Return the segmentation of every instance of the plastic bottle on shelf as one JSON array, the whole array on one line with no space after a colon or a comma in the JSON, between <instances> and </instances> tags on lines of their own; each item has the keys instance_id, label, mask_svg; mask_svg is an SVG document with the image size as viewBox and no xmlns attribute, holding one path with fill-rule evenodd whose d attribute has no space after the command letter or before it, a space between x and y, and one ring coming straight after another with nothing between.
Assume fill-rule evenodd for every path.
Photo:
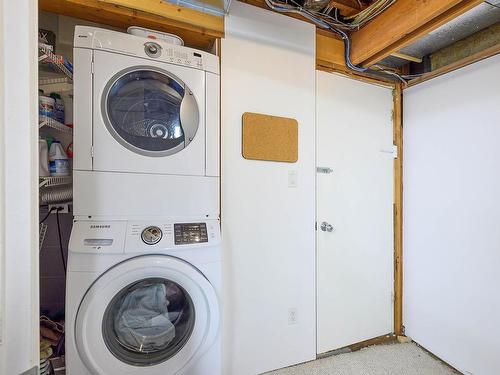
<instances>
[{"instance_id":1,"label":"plastic bottle on shelf","mask_svg":"<svg viewBox=\"0 0 500 375\"><path fill-rule=\"evenodd\" d=\"M66 153L69 159L73 158L73 142L72 142L67 146L66 151Z\"/></svg>"},{"instance_id":2,"label":"plastic bottle on shelf","mask_svg":"<svg viewBox=\"0 0 500 375\"><path fill-rule=\"evenodd\" d=\"M54 137L50 135L47 135L46 134L45 139L47 143L49 151L52 143L55 139Z\"/></svg>"},{"instance_id":3,"label":"plastic bottle on shelf","mask_svg":"<svg viewBox=\"0 0 500 375\"><path fill-rule=\"evenodd\" d=\"M50 97L54 99L54 119L62 124L66 123L65 122L65 105L63 100L59 94L57 93L52 93L51 92Z\"/></svg>"},{"instance_id":4,"label":"plastic bottle on shelf","mask_svg":"<svg viewBox=\"0 0 500 375\"><path fill-rule=\"evenodd\" d=\"M66 176L70 175L70 171L69 162L68 158L60 142L55 139L50 146L49 155L49 170L51 176Z\"/></svg>"},{"instance_id":5,"label":"plastic bottle on shelf","mask_svg":"<svg viewBox=\"0 0 500 375\"><path fill-rule=\"evenodd\" d=\"M67 125L73 124L73 97L72 93L68 92L63 92L62 94L61 92L61 97L64 103L65 107L65 112L64 116L65 120L64 123Z\"/></svg>"},{"instance_id":6,"label":"plastic bottle on shelf","mask_svg":"<svg viewBox=\"0 0 500 375\"><path fill-rule=\"evenodd\" d=\"M39 176L42 177L46 177L50 176L50 174L48 166L48 145L46 140L42 138L39 138Z\"/></svg>"},{"instance_id":7,"label":"plastic bottle on shelf","mask_svg":"<svg viewBox=\"0 0 500 375\"><path fill-rule=\"evenodd\" d=\"M48 117L55 118L55 99L47 96L41 95L39 97L39 115Z\"/></svg>"}]
</instances>

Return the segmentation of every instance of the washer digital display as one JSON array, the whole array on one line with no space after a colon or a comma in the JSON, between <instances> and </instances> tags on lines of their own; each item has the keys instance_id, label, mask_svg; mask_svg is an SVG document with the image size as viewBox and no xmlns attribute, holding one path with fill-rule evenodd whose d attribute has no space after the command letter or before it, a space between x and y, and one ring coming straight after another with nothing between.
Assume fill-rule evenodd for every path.
<instances>
[{"instance_id":1,"label":"washer digital display","mask_svg":"<svg viewBox=\"0 0 500 375\"><path fill-rule=\"evenodd\" d=\"M174 229L175 245L180 245L198 243L203 243L208 242L208 237L206 223L179 223L174 225Z\"/></svg>"}]
</instances>

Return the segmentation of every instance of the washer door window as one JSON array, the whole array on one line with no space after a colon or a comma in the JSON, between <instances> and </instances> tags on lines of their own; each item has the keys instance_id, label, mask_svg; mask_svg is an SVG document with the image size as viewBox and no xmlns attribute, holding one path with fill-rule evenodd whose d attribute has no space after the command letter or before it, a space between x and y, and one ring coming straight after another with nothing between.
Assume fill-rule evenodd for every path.
<instances>
[{"instance_id":1,"label":"washer door window","mask_svg":"<svg viewBox=\"0 0 500 375\"><path fill-rule=\"evenodd\" d=\"M149 366L164 362L172 357L182 348L189 338L193 330L195 319L195 309L190 296L180 285L170 280L158 278L152 278L138 281L122 289L111 301L104 314L102 331L104 340L111 353L121 361L138 366Z\"/></svg>"},{"instance_id":2,"label":"washer door window","mask_svg":"<svg viewBox=\"0 0 500 375\"><path fill-rule=\"evenodd\" d=\"M146 255L133 258L119 264L104 273L92 284L82 300L77 313L74 329L75 341L79 357L90 373L97 375L122 374L138 374L142 375L173 374L184 371L195 362L210 348L218 334L220 317L217 297L213 287L200 271L188 263L173 257L157 255Z\"/></svg>"},{"instance_id":3,"label":"washer door window","mask_svg":"<svg viewBox=\"0 0 500 375\"><path fill-rule=\"evenodd\" d=\"M123 146L136 153L148 156L164 156L174 154L187 147L194 138L198 129L199 119L199 109L193 94L181 80L162 70L149 67L128 69L119 73L106 85L104 94L102 98L102 111L105 125L114 138Z\"/></svg>"}]
</instances>

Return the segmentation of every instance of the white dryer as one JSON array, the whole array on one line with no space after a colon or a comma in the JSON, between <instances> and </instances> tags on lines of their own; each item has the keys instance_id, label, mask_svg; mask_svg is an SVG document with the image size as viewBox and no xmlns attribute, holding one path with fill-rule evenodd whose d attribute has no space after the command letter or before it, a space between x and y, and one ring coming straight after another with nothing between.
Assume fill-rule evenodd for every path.
<instances>
[{"instance_id":1,"label":"white dryer","mask_svg":"<svg viewBox=\"0 0 500 375\"><path fill-rule=\"evenodd\" d=\"M74 38L74 120L74 195L76 216L106 216L143 215L193 216L218 214L219 138L219 61L217 56L202 51L123 33L91 27L76 26ZM142 197L137 204L129 201L131 195Z\"/></svg>"},{"instance_id":2,"label":"white dryer","mask_svg":"<svg viewBox=\"0 0 500 375\"><path fill-rule=\"evenodd\" d=\"M220 235L218 221L212 220L189 223L156 219L143 221L75 221L69 247L66 301L66 357L67 373L71 375L108 375L112 374L155 375L221 375L220 295L221 286Z\"/></svg>"}]
</instances>

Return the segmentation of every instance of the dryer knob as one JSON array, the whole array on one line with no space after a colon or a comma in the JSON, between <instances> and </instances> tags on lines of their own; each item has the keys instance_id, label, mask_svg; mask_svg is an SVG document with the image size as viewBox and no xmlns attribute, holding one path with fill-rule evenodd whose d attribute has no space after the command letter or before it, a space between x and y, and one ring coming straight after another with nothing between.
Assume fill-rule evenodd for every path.
<instances>
[{"instance_id":1,"label":"dryer knob","mask_svg":"<svg viewBox=\"0 0 500 375\"><path fill-rule=\"evenodd\" d=\"M159 57L161 53L161 46L158 44L154 42L148 42L144 44L145 48L145 52L148 56L153 57Z\"/></svg>"}]
</instances>

